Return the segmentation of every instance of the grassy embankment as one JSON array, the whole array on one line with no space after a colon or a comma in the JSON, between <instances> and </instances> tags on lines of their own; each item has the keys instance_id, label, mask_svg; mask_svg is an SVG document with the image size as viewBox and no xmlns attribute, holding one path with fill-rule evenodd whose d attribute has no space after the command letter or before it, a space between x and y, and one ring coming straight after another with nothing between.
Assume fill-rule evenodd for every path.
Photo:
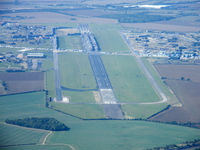
<instances>
[{"instance_id":1,"label":"grassy embankment","mask_svg":"<svg viewBox=\"0 0 200 150\"><path fill-rule=\"evenodd\" d=\"M86 150L87 149L95 149L97 150L108 149L112 150L113 149L117 150L134 148L135 149L143 149L173 144L181 143L185 141L190 141L199 137L200 133L198 129L196 129L180 126L165 124L141 121L110 120L108 121L104 120L100 120L86 121L77 119L52 110L45 107L45 94L42 92L35 92L37 93L21 94L17 95L5 96L0 97L0 104L1 124L0 126L2 130L1 134L6 135L6 139L1 137L1 146L5 145L14 144L29 144L35 141L37 144L41 144L41 142L48 133L35 129L30 131L24 128L18 128L18 127L10 129L7 125L2 125L2 122L6 119L14 119L28 117L52 117L64 123L72 129L69 131L53 132L47 139L45 146L38 145L26 146L17 146L5 148L6 149L50 149L54 150L59 149L70 149L69 145L74 147L76 149ZM97 147L96 145L100 145Z\"/></svg>"}]
</instances>

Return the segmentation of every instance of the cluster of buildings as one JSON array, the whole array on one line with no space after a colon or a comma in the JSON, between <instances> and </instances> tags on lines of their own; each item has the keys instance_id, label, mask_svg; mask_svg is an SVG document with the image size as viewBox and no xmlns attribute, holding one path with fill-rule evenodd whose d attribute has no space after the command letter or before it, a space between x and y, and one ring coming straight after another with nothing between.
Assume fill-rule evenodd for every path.
<instances>
[{"instance_id":1,"label":"cluster of buildings","mask_svg":"<svg viewBox=\"0 0 200 150\"><path fill-rule=\"evenodd\" d=\"M47 57L42 53L15 53L9 52L7 53L0 53L0 64L4 64L4 69L2 70L5 70L9 72L16 72L28 70L39 70L41 67L42 63L41 59ZM7 63L8 65L8 66L6 65Z\"/></svg>"},{"instance_id":2,"label":"cluster of buildings","mask_svg":"<svg viewBox=\"0 0 200 150\"><path fill-rule=\"evenodd\" d=\"M52 31L51 28L45 26L39 25L26 25L10 22L1 22L0 25L1 34L0 37L0 44L17 45L27 44L27 43L31 45L39 45L39 44L44 42L46 39L50 39L52 35Z\"/></svg>"},{"instance_id":3,"label":"cluster of buildings","mask_svg":"<svg viewBox=\"0 0 200 150\"><path fill-rule=\"evenodd\" d=\"M168 32L160 31L162 32L154 31L146 31L140 30L142 31L136 30L138 31L134 31L126 32L125 34L127 38L130 42L132 46L137 53L137 54L141 56L158 57L166 57L170 59L178 59L182 60L195 59L200 59L200 34L198 33L186 33Z\"/></svg>"}]
</instances>

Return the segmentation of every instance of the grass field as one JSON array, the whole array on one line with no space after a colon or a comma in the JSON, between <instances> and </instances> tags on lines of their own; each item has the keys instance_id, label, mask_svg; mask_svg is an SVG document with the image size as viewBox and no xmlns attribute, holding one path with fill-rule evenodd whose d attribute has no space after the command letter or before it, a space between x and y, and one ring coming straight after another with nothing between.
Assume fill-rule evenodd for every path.
<instances>
[{"instance_id":1,"label":"grass field","mask_svg":"<svg viewBox=\"0 0 200 150\"><path fill-rule=\"evenodd\" d=\"M59 44L59 48L62 49L81 49L81 40L80 36L59 36L58 38Z\"/></svg>"},{"instance_id":2,"label":"grass field","mask_svg":"<svg viewBox=\"0 0 200 150\"><path fill-rule=\"evenodd\" d=\"M40 143L41 141L48 132L47 131L37 130L25 128L23 128L11 125L3 124L1 122L0 127L0 131L1 135L0 138L0 142L1 146L9 145L26 144Z\"/></svg>"},{"instance_id":3,"label":"grass field","mask_svg":"<svg viewBox=\"0 0 200 150\"><path fill-rule=\"evenodd\" d=\"M142 62L143 61L145 65L148 69L155 80L159 86L165 94L166 95L168 99L168 103L172 105L178 104L179 102L176 96L171 92L170 91L169 87L166 86L161 79L161 77L154 67L151 63L147 58L142 58Z\"/></svg>"},{"instance_id":4,"label":"grass field","mask_svg":"<svg viewBox=\"0 0 200 150\"><path fill-rule=\"evenodd\" d=\"M132 118L137 119L139 118L146 119L152 115L162 110L167 107L167 104L165 103L161 104L154 104L150 105L134 104L126 104L122 105L122 109L125 114L125 117L128 118Z\"/></svg>"},{"instance_id":5,"label":"grass field","mask_svg":"<svg viewBox=\"0 0 200 150\"><path fill-rule=\"evenodd\" d=\"M122 121L114 120L116 121L110 120L112 121L85 121L80 124L78 124L72 128L71 132L58 132L56 133L48 139L47 143L55 143L59 142L64 143L70 143L77 150L89 150L91 149L100 150L104 149L109 150L127 150L132 149L136 150L141 149L152 148L152 147L164 145L172 143L180 143L187 140L191 140L200 136L199 130L189 128L163 124L155 123L140 121Z\"/></svg>"},{"instance_id":6,"label":"grass field","mask_svg":"<svg viewBox=\"0 0 200 150\"><path fill-rule=\"evenodd\" d=\"M73 150L67 145L61 145L63 144L59 145L60 144L56 145L29 145L15 146L3 148L3 150Z\"/></svg>"},{"instance_id":7,"label":"grass field","mask_svg":"<svg viewBox=\"0 0 200 150\"><path fill-rule=\"evenodd\" d=\"M129 51L128 47L127 46L124 42L120 35L120 31L119 33L120 27L116 25L104 25L90 24L90 29L94 34L96 38L98 43L99 43L101 50L101 51L112 52L118 52L120 51L124 52Z\"/></svg>"},{"instance_id":8,"label":"grass field","mask_svg":"<svg viewBox=\"0 0 200 150\"><path fill-rule=\"evenodd\" d=\"M79 92L73 91L62 91L63 95L64 96L69 97L70 102L73 103L96 103L96 100L95 102L94 96L92 91Z\"/></svg>"},{"instance_id":9,"label":"grass field","mask_svg":"<svg viewBox=\"0 0 200 150\"><path fill-rule=\"evenodd\" d=\"M71 104L57 103L53 103L55 102L51 103L51 105L52 107L68 114L69 114L85 119L94 119L105 118L105 113L104 115L103 107L101 105L93 104Z\"/></svg>"},{"instance_id":10,"label":"grass field","mask_svg":"<svg viewBox=\"0 0 200 150\"><path fill-rule=\"evenodd\" d=\"M159 101L159 98L152 87L150 83L140 69L137 64L133 56L103 56L103 61L108 74L109 78L111 81L114 91L115 94L117 98L120 102L139 102L137 103L144 102L152 102Z\"/></svg>"},{"instance_id":11,"label":"grass field","mask_svg":"<svg viewBox=\"0 0 200 150\"><path fill-rule=\"evenodd\" d=\"M71 128L69 132L55 132L47 138L46 145L44 146L20 146L4 148L7 149L47 149L53 150L60 149L64 149L64 145L61 144L69 144L77 150L83 150L94 149L98 150L107 149L111 150L132 149L143 149L166 145L171 144L181 143L185 141L190 141L199 137L200 135L200 130L191 128L173 125L156 123L150 122L139 121L113 120L98 120L88 121L82 120L45 108L45 98L43 92L35 92L37 93L21 94L17 95L7 96L0 97L0 121L2 122L7 118L11 119L15 118L34 117L52 117L64 123ZM20 135L17 137L23 141L23 139L26 135L21 136L21 133L27 132L26 130L18 132L13 128L7 132L13 131L11 135ZM8 136L10 137L6 140L12 144L13 137ZM34 137L35 132L34 134L29 134L28 139ZM35 138L36 142L40 139ZM30 141L34 141L34 139L30 139ZM79 107L78 110L83 109ZM97 109L96 107L91 109ZM52 146L54 144L56 145Z\"/></svg>"},{"instance_id":12,"label":"grass field","mask_svg":"<svg viewBox=\"0 0 200 150\"><path fill-rule=\"evenodd\" d=\"M68 88L81 89L95 89L96 87L96 83L90 67L89 61L86 55L75 54L69 53L65 53L67 54L60 54L59 57L60 75L61 81L61 85Z\"/></svg>"}]
</instances>

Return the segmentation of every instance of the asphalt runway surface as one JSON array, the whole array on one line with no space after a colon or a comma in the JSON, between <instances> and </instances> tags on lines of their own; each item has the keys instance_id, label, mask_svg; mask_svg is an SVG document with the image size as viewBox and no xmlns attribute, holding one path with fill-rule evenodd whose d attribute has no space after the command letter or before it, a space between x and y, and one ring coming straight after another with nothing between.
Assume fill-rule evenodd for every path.
<instances>
[{"instance_id":1,"label":"asphalt runway surface","mask_svg":"<svg viewBox=\"0 0 200 150\"><path fill-rule=\"evenodd\" d=\"M61 83L60 79L60 75L58 63L58 56L57 52L53 52L54 67L55 77L56 92L56 100L58 101L62 101L62 91L60 81ZM53 50L57 50L57 42L55 37L54 36L53 43Z\"/></svg>"},{"instance_id":2,"label":"asphalt runway surface","mask_svg":"<svg viewBox=\"0 0 200 150\"><path fill-rule=\"evenodd\" d=\"M92 70L93 70L93 73L94 75L99 89L112 89L112 87L111 83L109 79L103 63L101 57L98 55L88 55L88 56Z\"/></svg>"}]
</instances>

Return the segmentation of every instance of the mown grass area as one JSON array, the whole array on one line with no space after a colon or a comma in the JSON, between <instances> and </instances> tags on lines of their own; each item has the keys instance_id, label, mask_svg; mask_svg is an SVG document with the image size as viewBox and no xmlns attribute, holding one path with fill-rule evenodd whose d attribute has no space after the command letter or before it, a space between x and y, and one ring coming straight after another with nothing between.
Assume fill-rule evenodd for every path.
<instances>
[{"instance_id":1,"label":"mown grass area","mask_svg":"<svg viewBox=\"0 0 200 150\"><path fill-rule=\"evenodd\" d=\"M149 104L151 105L147 104L146 105L140 104L126 104L122 105L122 110L125 114L125 117L128 118L133 119L137 119L141 118L142 119L146 119L156 113L166 108L167 106L166 102L161 104Z\"/></svg>"},{"instance_id":2,"label":"mown grass area","mask_svg":"<svg viewBox=\"0 0 200 150\"><path fill-rule=\"evenodd\" d=\"M50 70L48 71L47 71L45 75L46 83L46 88L48 91L48 92L49 97L53 97L52 98L56 97L55 81L55 76L54 78L55 74L54 76L54 70Z\"/></svg>"},{"instance_id":3,"label":"mown grass area","mask_svg":"<svg viewBox=\"0 0 200 150\"><path fill-rule=\"evenodd\" d=\"M75 91L62 91L63 95L64 96L69 98L70 103L96 103L94 96L92 91L77 92Z\"/></svg>"},{"instance_id":4,"label":"mown grass area","mask_svg":"<svg viewBox=\"0 0 200 150\"><path fill-rule=\"evenodd\" d=\"M129 50L127 46L124 42L121 36L120 35L120 27L116 25L104 25L90 24L90 29L94 34L96 38L98 43L99 43L101 51L110 52L117 52L121 51L124 52L128 52Z\"/></svg>"},{"instance_id":5,"label":"mown grass area","mask_svg":"<svg viewBox=\"0 0 200 150\"><path fill-rule=\"evenodd\" d=\"M58 112L51 109L45 108L45 97L43 92L36 92L34 93L22 94L7 96L0 96L0 119L1 123L6 119L15 119L29 117L52 117L64 123L72 129L67 132L55 132L47 138L46 145L44 146L17 146L5 148L6 150L9 149L48 149L52 150L63 149L69 149L69 147L63 145L65 144L69 144L77 150L84 150L93 149L98 150L107 149L111 150L132 149L143 149L173 144L181 143L186 141L190 141L199 137L200 133L198 129L195 129L181 126L148 122L143 121L119 120L95 120L91 121L81 120ZM14 140L20 140L25 143L26 139L22 139L27 135L21 136L21 133L27 132L25 130L23 131L17 132L13 129L12 135L20 135ZM30 141L40 140L36 138L29 132L27 139ZM8 140L12 144L13 137L9 135ZM83 104L82 107L77 108L78 110L83 109L84 113ZM11 132L4 129L3 130L7 132ZM75 108L68 108L73 110Z\"/></svg>"},{"instance_id":6,"label":"mown grass area","mask_svg":"<svg viewBox=\"0 0 200 150\"><path fill-rule=\"evenodd\" d=\"M42 63L42 70L45 71L45 89L49 91L48 92L49 97L55 98L54 97L56 96L55 81L55 75L53 63L53 59L51 55L50 57L43 60Z\"/></svg>"},{"instance_id":7,"label":"mown grass area","mask_svg":"<svg viewBox=\"0 0 200 150\"><path fill-rule=\"evenodd\" d=\"M193 129L185 127L179 126L148 122L140 121L128 121L111 120L107 121L84 121L83 123L75 125L71 131L72 132L58 132L56 133L48 139L47 143L69 143L74 146L78 150L89 150L91 149L100 150L104 149L109 150L127 150L132 149L137 150L151 148L162 145L167 145L171 143L181 143L187 140L191 140L196 138L200 136L200 133L198 129Z\"/></svg>"},{"instance_id":8,"label":"mown grass area","mask_svg":"<svg viewBox=\"0 0 200 150\"><path fill-rule=\"evenodd\" d=\"M174 104L178 104L179 102L176 96L171 92L170 93L170 88L165 84L164 83L161 79L161 77L157 71L154 67L151 62L149 62L148 58L142 58L142 60L147 68L148 68L149 72L150 72L154 79L165 94L166 95L168 99L168 103L172 105Z\"/></svg>"},{"instance_id":9,"label":"mown grass area","mask_svg":"<svg viewBox=\"0 0 200 150\"><path fill-rule=\"evenodd\" d=\"M53 102L52 104L51 102L51 107L53 107L53 108L61 111L65 113L70 114L77 117L84 119L98 119L105 118L104 110L103 109L102 105L92 104L71 104L57 103Z\"/></svg>"},{"instance_id":10,"label":"mown grass area","mask_svg":"<svg viewBox=\"0 0 200 150\"><path fill-rule=\"evenodd\" d=\"M87 55L75 54L70 53L66 53L64 54L60 54L59 57L60 76L61 80L61 85L68 88L81 89L94 89L96 88L96 84L89 62Z\"/></svg>"},{"instance_id":11,"label":"mown grass area","mask_svg":"<svg viewBox=\"0 0 200 150\"><path fill-rule=\"evenodd\" d=\"M0 140L0 144L1 146L12 145L23 144L27 144L40 143L41 141L48 132L46 131L30 129L27 128L23 128L16 126L0 123L0 134L1 132Z\"/></svg>"},{"instance_id":12,"label":"mown grass area","mask_svg":"<svg viewBox=\"0 0 200 150\"><path fill-rule=\"evenodd\" d=\"M121 102L139 102L137 103L144 102L152 102L159 101L159 97L158 96L147 79L144 74L140 69L135 60L133 56L103 56L102 58L106 69L117 99Z\"/></svg>"},{"instance_id":13,"label":"mown grass area","mask_svg":"<svg viewBox=\"0 0 200 150\"><path fill-rule=\"evenodd\" d=\"M58 46L59 44L59 49L81 49L81 37L79 36L59 36L58 39L59 43Z\"/></svg>"}]
</instances>

